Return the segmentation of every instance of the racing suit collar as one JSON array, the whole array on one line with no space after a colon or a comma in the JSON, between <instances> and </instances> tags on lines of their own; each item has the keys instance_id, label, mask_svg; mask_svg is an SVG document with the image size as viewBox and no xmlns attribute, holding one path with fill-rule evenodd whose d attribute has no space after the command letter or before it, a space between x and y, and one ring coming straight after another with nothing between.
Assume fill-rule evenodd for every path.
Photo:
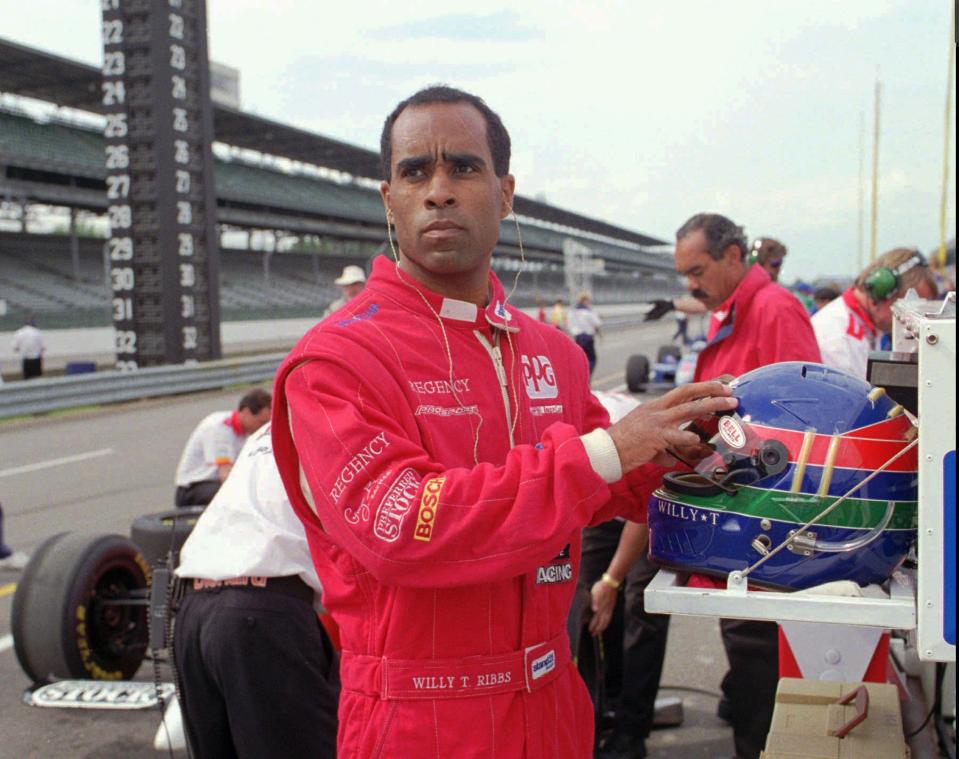
<instances>
[{"instance_id":1,"label":"racing suit collar","mask_svg":"<svg viewBox=\"0 0 959 759\"><path fill-rule=\"evenodd\" d=\"M723 304L713 311L709 333L709 341L714 342L717 335L726 323L736 316L743 317L756 292L771 283L771 279L766 271L757 263L750 267L745 276L740 282L729 297Z\"/></svg>"},{"instance_id":2,"label":"racing suit collar","mask_svg":"<svg viewBox=\"0 0 959 759\"><path fill-rule=\"evenodd\" d=\"M489 326L515 333L519 331L512 308L506 305L506 297L502 284L491 269L489 273L489 302L484 308L467 302L445 297L428 289L407 274L397 269L397 264L384 256L379 256L373 261L372 274L367 285L390 296L412 310L428 313L432 311L449 326L458 326L470 329L488 330Z\"/></svg>"},{"instance_id":3,"label":"racing suit collar","mask_svg":"<svg viewBox=\"0 0 959 759\"><path fill-rule=\"evenodd\" d=\"M856 296L854 287L850 287L845 290L841 296L844 302L851 312L855 314L862 322L873 336L877 335L879 331L871 319L869 315Z\"/></svg>"}]
</instances>

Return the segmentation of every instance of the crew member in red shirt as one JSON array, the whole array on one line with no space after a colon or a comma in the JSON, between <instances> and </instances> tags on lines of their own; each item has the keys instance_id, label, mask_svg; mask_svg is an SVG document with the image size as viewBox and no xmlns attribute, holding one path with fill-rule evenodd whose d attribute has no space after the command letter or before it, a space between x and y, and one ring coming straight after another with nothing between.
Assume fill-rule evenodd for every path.
<instances>
[{"instance_id":1,"label":"crew member in red shirt","mask_svg":"<svg viewBox=\"0 0 959 759\"><path fill-rule=\"evenodd\" d=\"M699 354L694 379L700 381L727 375L737 376L761 366L784 361L820 362L820 352L805 308L788 290L775 283L759 264L748 265L746 258L749 249L743 229L725 216L703 212L690 218L677 232L676 269L685 279L690 294L712 311L706 348ZM730 716L738 759L758 759L769 731L778 677L778 635L775 623L722 619L721 627L730 667L723 683L725 715Z\"/></svg>"},{"instance_id":2,"label":"crew member in red shirt","mask_svg":"<svg viewBox=\"0 0 959 759\"><path fill-rule=\"evenodd\" d=\"M342 644L338 755L346 759L425 756L464 759L588 759L592 750L592 710L588 694L572 663L565 628L579 562L581 527L621 514L644 521L647 496L660 479L665 447L695 445L697 437L678 428L682 421L736 405L719 382L688 385L640 407L607 429L608 414L589 392L586 358L568 337L509 306L489 264L501 222L511 211L514 181L509 172L510 139L498 116L478 97L447 87L431 87L398 104L384 124L381 147L385 178L380 191L398 242L397 262L379 257L364 291L305 335L278 371L275 387L274 451L284 485L304 526L324 592L323 603L338 624Z\"/></svg>"}]
</instances>

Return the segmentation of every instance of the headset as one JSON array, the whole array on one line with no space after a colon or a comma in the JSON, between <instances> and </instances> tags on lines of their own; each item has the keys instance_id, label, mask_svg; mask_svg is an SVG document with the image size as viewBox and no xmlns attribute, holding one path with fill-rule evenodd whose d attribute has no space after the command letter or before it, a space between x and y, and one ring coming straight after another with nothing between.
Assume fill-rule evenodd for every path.
<instances>
[{"instance_id":1,"label":"headset","mask_svg":"<svg viewBox=\"0 0 959 759\"><path fill-rule=\"evenodd\" d=\"M862 283L862 287L874 302L883 302L895 296L901 290L901 276L913 268L926 265L926 260L919 251L915 249L907 259L894 268L882 267L876 269L867 276Z\"/></svg>"},{"instance_id":2,"label":"headset","mask_svg":"<svg viewBox=\"0 0 959 759\"><path fill-rule=\"evenodd\" d=\"M747 267L760 262L760 257L764 243L769 241L783 250L783 256L787 253L787 248L780 242L772 238L759 237L754 240L747 255L746 259Z\"/></svg>"}]
</instances>

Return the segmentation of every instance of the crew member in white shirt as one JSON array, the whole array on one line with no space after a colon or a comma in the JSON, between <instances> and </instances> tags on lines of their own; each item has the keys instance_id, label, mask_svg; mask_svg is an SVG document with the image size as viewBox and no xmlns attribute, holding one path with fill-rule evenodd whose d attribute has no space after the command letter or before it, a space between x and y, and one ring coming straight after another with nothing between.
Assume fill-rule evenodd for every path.
<instances>
[{"instance_id":1,"label":"crew member in white shirt","mask_svg":"<svg viewBox=\"0 0 959 759\"><path fill-rule=\"evenodd\" d=\"M930 299L938 296L934 275L917 249L897 248L884 254L863 270L857 278L855 284L815 313L811 320L824 364L861 378L866 379L869 352L878 349L881 336L892 329L892 304L913 288L921 298Z\"/></svg>"},{"instance_id":2,"label":"crew member in white shirt","mask_svg":"<svg viewBox=\"0 0 959 759\"><path fill-rule=\"evenodd\" d=\"M175 506L180 507L209 504L229 473L237 456L248 436L259 429L270 420L271 408L271 394L258 388L247 392L241 399L235 411L214 412L203 419L192 432L181 455L175 478Z\"/></svg>"},{"instance_id":3,"label":"crew member in white shirt","mask_svg":"<svg viewBox=\"0 0 959 759\"><path fill-rule=\"evenodd\" d=\"M181 562L176 573L186 587L175 619L174 652L181 690L180 701L187 734L195 758L232 757L255 759L332 759L335 755L339 685L335 651L317 616L322 589L314 569L302 524L292 510L274 462L269 423L249 438L227 480L200 518L181 551Z\"/></svg>"},{"instance_id":4,"label":"crew member in white shirt","mask_svg":"<svg viewBox=\"0 0 959 759\"><path fill-rule=\"evenodd\" d=\"M601 322L600 317L591 307L591 297L589 293L584 291L579 296L575 308L571 309L568 315L568 328L574 340L584 351L588 359L590 376L591 377L596 365L595 337L600 334Z\"/></svg>"},{"instance_id":5,"label":"crew member in white shirt","mask_svg":"<svg viewBox=\"0 0 959 759\"><path fill-rule=\"evenodd\" d=\"M43 370L42 364L43 354L46 348L42 332L36 327L34 319L30 316L22 327L14 333L12 348L13 352L22 355L22 372L24 381L42 376Z\"/></svg>"}]
</instances>

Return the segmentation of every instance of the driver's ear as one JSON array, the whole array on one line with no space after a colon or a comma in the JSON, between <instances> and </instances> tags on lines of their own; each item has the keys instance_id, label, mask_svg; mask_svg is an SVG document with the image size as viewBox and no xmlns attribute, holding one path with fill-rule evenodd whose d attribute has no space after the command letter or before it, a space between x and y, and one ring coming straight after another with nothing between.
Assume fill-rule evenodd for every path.
<instances>
[{"instance_id":1,"label":"driver's ear","mask_svg":"<svg viewBox=\"0 0 959 759\"><path fill-rule=\"evenodd\" d=\"M513 203L515 187L515 177L509 173L500 178L502 195L501 206L501 218L505 220L513 211Z\"/></svg>"},{"instance_id":2,"label":"driver's ear","mask_svg":"<svg viewBox=\"0 0 959 759\"><path fill-rule=\"evenodd\" d=\"M384 207L388 222L392 223L392 211L390 201L390 183L386 181L382 181L379 188Z\"/></svg>"}]
</instances>

